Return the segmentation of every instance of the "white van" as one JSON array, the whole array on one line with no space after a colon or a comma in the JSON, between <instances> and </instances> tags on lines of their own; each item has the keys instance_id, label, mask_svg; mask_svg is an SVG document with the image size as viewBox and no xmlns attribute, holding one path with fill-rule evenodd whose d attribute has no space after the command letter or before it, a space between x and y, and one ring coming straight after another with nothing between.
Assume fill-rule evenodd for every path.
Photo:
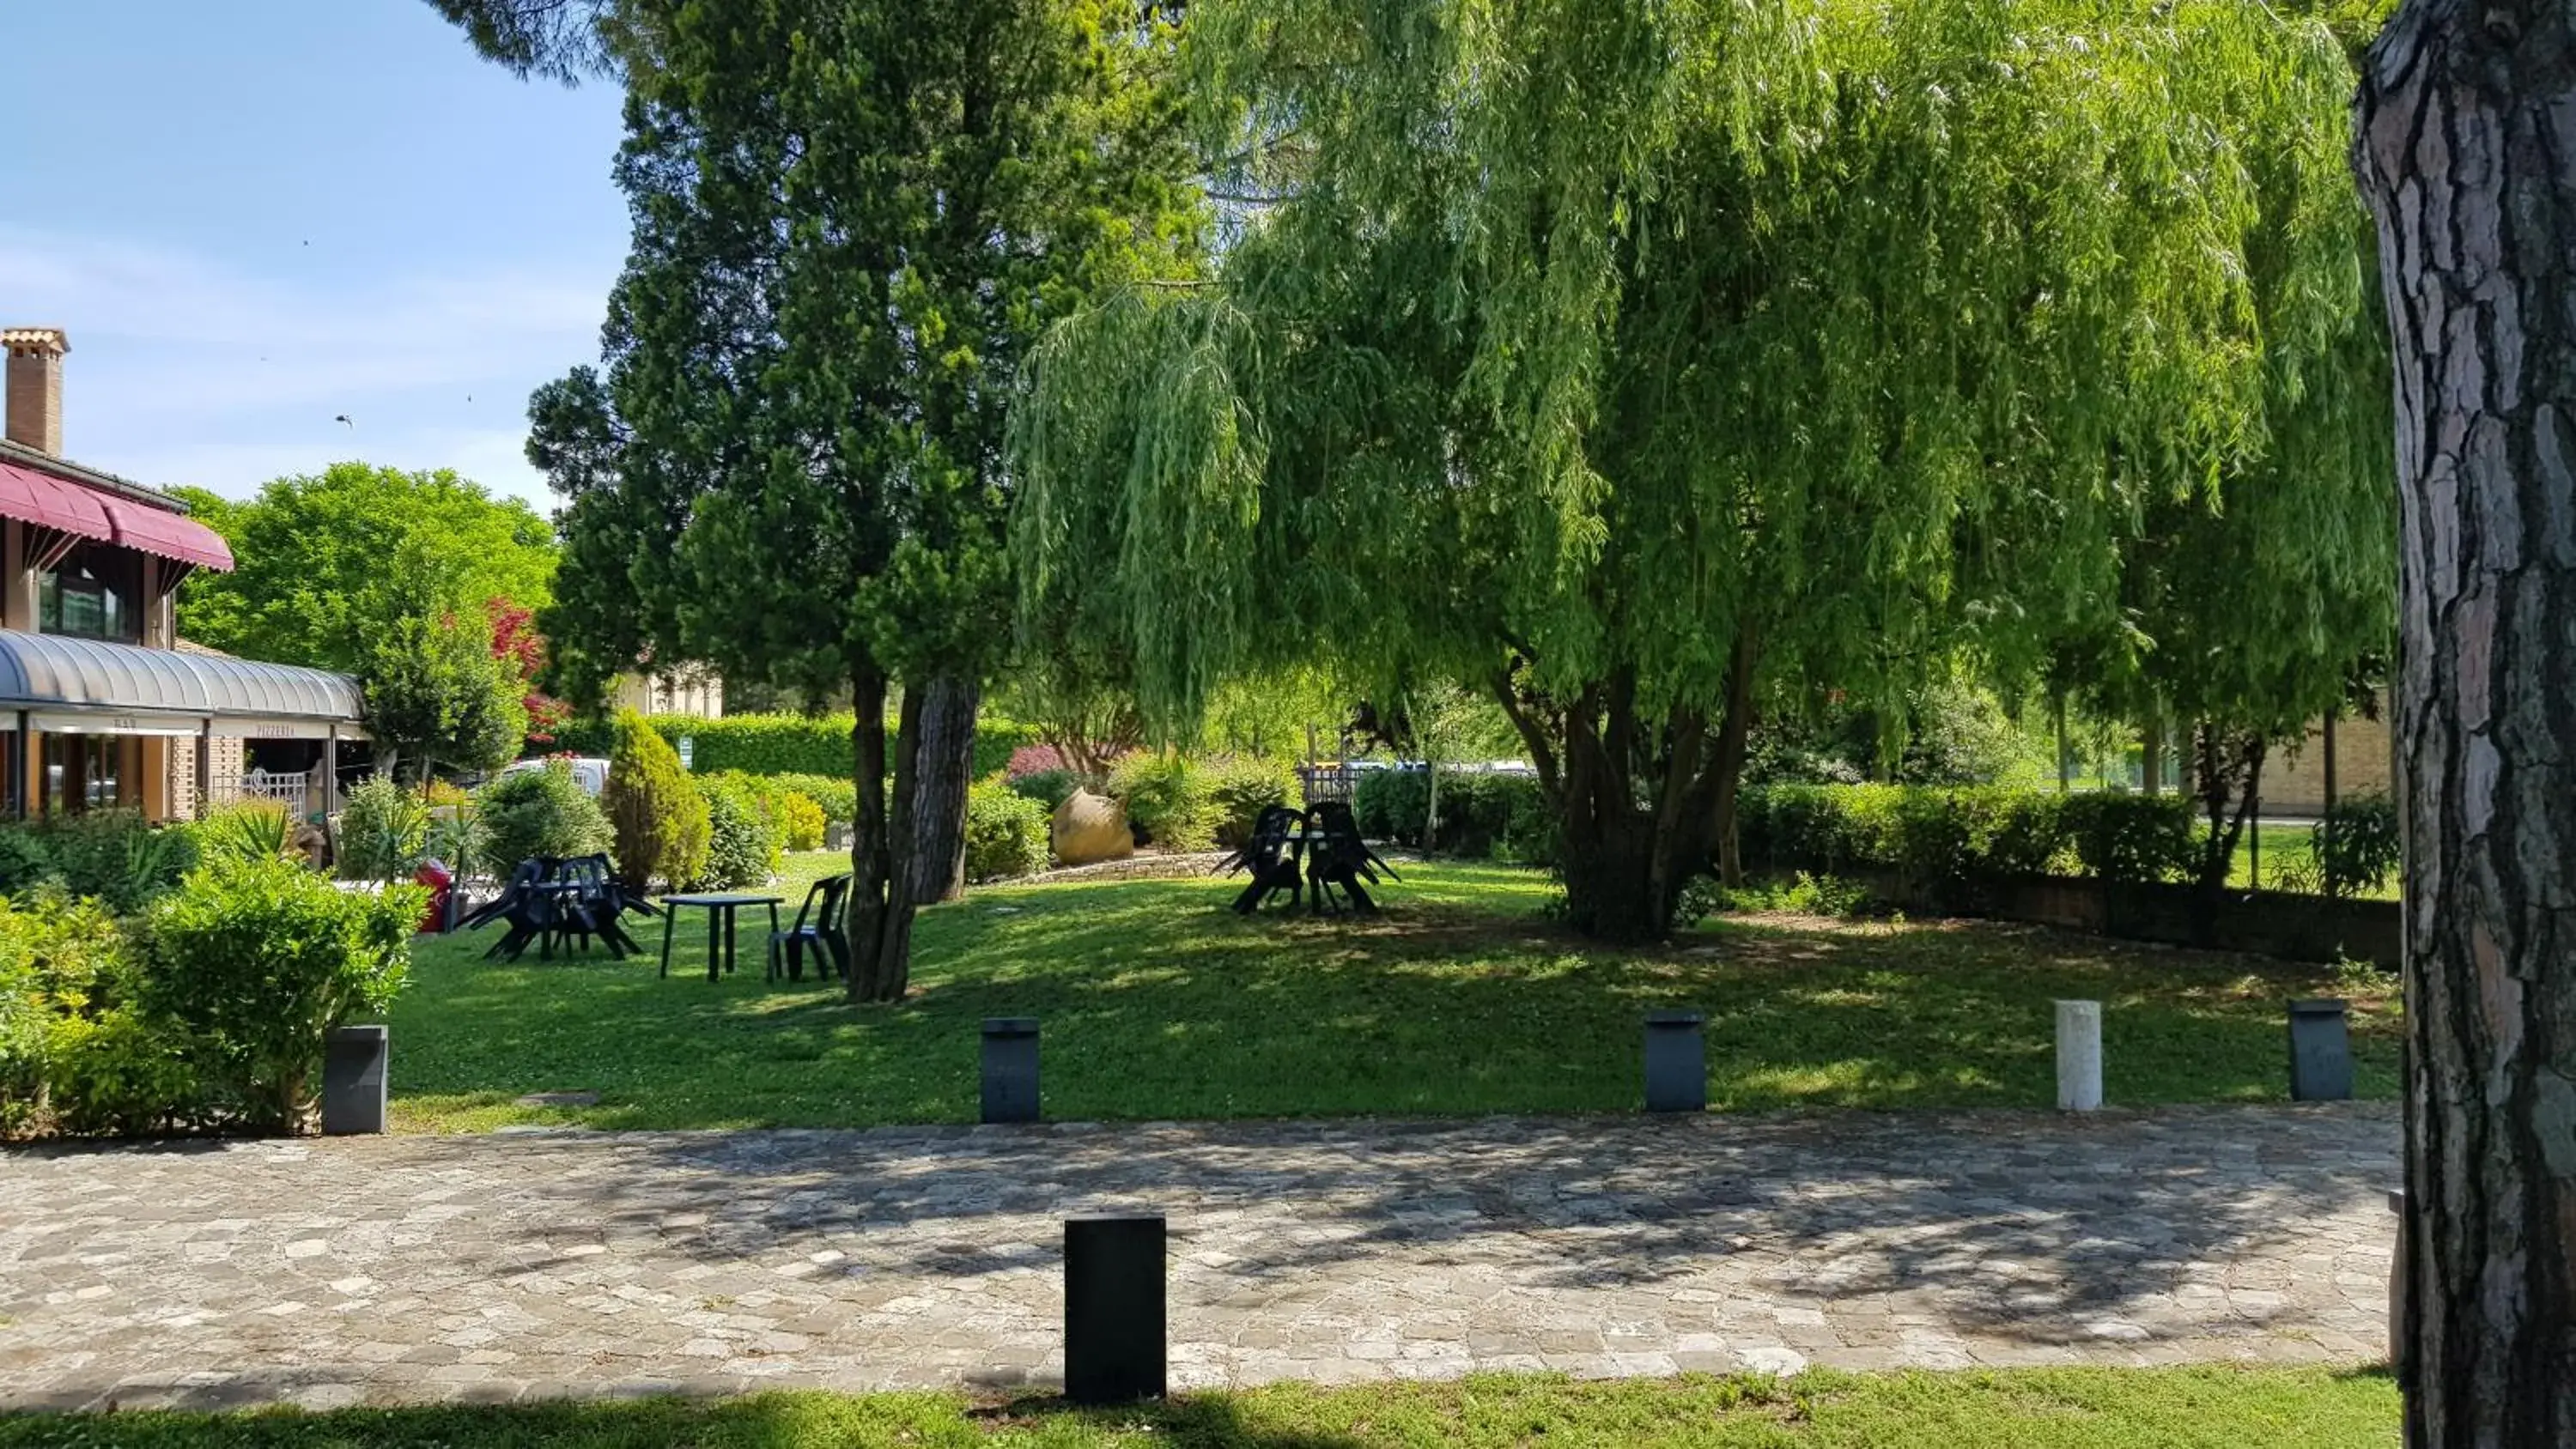
<instances>
[{"instance_id":1,"label":"white van","mask_svg":"<svg viewBox=\"0 0 2576 1449\"><path fill-rule=\"evenodd\" d=\"M506 767L498 773L503 776L543 768L556 763L565 764L586 793L595 798L603 794L608 775L610 762L604 758L576 757L569 759L540 758L520 761Z\"/></svg>"}]
</instances>

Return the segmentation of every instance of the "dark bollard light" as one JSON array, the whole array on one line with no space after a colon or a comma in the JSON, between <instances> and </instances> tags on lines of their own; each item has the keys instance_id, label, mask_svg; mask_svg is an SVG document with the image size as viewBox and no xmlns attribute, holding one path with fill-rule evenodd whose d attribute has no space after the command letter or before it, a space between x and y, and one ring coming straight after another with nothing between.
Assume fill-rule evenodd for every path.
<instances>
[{"instance_id":1,"label":"dark bollard light","mask_svg":"<svg viewBox=\"0 0 2576 1449\"><path fill-rule=\"evenodd\" d=\"M381 1134L386 1130L389 1033L384 1024L337 1027L327 1031L320 1113L323 1135Z\"/></svg>"},{"instance_id":2,"label":"dark bollard light","mask_svg":"<svg viewBox=\"0 0 2576 1449\"><path fill-rule=\"evenodd\" d=\"M986 1123L1036 1122L1040 1117L1039 1074L1039 1021L1035 1018L987 1018L982 1023L981 1120Z\"/></svg>"},{"instance_id":3,"label":"dark bollard light","mask_svg":"<svg viewBox=\"0 0 2576 1449\"><path fill-rule=\"evenodd\" d=\"M2353 1068L2350 1053L2345 1001L2337 999L2292 1000L2287 1007L2292 1100L2348 1100L2352 1095Z\"/></svg>"},{"instance_id":4,"label":"dark bollard light","mask_svg":"<svg viewBox=\"0 0 2576 1449\"><path fill-rule=\"evenodd\" d=\"M1163 1216L1103 1216L1070 1217L1065 1224L1065 1395L1073 1403L1099 1405L1163 1397L1166 1392L1166 1224Z\"/></svg>"},{"instance_id":5,"label":"dark bollard light","mask_svg":"<svg viewBox=\"0 0 2576 1449\"><path fill-rule=\"evenodd\" d=\"M1702 1013L1667 1010L1648 1013L1645 1028L1645 1075L1646 1109L1650 1112L1703 1112L1706 1107L1706 1071Z\"/></svg>"}]
</instances>

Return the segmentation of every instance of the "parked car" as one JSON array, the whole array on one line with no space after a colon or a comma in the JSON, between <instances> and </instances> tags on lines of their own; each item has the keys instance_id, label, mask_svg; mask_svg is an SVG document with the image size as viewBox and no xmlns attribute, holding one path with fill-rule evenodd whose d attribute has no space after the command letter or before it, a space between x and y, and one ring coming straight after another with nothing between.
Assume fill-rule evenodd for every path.
<instances>
[{"instance_id":1,"label":"parked car","mask_svg":"<svg viewBox=\"0 0 2576 1449\"><path fill-rule=\"evenodd\" d=\"M596 797L603 795L611 763L606 759L594 757L543 757L519 761L506 767L498 773L503 776L546 767L556 763L563 763L570 768L576 780L587 794Z\"/></svg>"}]
</instances>

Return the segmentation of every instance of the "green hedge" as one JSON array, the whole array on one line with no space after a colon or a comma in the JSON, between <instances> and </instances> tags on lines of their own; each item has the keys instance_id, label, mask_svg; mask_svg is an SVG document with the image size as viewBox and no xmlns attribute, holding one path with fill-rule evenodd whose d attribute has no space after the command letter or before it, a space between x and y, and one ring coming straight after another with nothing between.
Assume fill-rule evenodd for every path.
<instances>
[{"instance_id":1,"label":"green hedge","mask_svg":"<svg viewBox=\"0 0 2576 1449\"><path fill-rule=\"evenodd\" d=\"M1430 802L1430 774L1423 769L1391 769L1363 773L1354 788L1353 811L1364 836L1393 840L1466 858L1498 858L1528 864L1552 864L1555 859L1556 822L1535 776L1443 769L1439 773L1440 827L1437 840L1426 844L1425 835Z\"/></svg>"},{"instance_id":2,"label":"green hedge","mask_svg":"<svg viewBox=\"0 0 2576 1449\"><path fill-rule=\"evenodd\" d=\"M982 881L1031 875L1049 865L1050 815L1045 806L996 777L970 784L965 825L965 869L969 880Z\"/></svg>"},{"instance_id":3,"label":"green hedge","mask_svg":"<svg viewBox=\"0 0 2576 1449\"><path fill-rule=\"evenodd\" d=\"M1747 867L1759 871L1889 871L1946 903L1967 906L1986 882L2042 875L2071 876L2131 883L2188 879L2198 862L2192 803L2188 798L2103 792L2072 795L1999 787L1817 786L1781 785L1747 789L1739 804L1739 837Z\"/></svg>"},{"instance_id":4,"label":"green hedge","mask_svg":"<svg viewBox=\"0 0 2576 1449\"><path fill-rule=\"evenodd\" d=\"M702 774L735 771L758 775L816 775L848 780L854 769L851 714L814 717L793 714L731 715L712 719L680 715L653 715L648 723L675 746L684 735L692 740L691 773ZM1038 741L1034 728L998 717L981 716L978 723L971 776L979 778L1006 767L1014 750ZM605 756L613 736L607 720L583 720L559 730L557 749L584 756ZM889 769L895 743L889 720Z\"/></svg>"},{"instance_id":5,"label":"green hedge","mask_svg":"<svg viewBox=\"0 0 2576 1449\"><path fill-rule=\"evenodd\" d=\"M404 983L412 938L428 893L409 884L346 892L296 860L268 857L216 857L162 896L132 929L117 921L97 899L76 899L50 886L0 903L0 1135L126 1135L216 1129L303 1130L310 1122L328 1027L380 1013Z\"/></svg>"}]
</instances>

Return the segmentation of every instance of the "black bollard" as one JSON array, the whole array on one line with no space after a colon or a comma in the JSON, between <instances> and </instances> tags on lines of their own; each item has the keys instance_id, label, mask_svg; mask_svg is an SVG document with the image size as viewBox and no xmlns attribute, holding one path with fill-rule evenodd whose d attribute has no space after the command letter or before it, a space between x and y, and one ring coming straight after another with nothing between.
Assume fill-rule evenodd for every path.
<instances>
[{"instance_id":1,"label":"black bollard","mask_svg":"<svg viewBox=\"0 0 2576 1449\"><path fill-rule=\"evenodd\" d=\"M321 1131L326 1135L382 1134L386 1129L389 1032L384 1024L337 1027L327 1031L321 1101Z\"/></svg>"},{"instance_id":2,"label":"black bollard","mask_svg":"<svg viewBox=\"0 0 2576 1449\"><path fill-rule=\"evenodd\" d=\"M1065 1223L1065 1393L1076 1404L1113 1404L1166 1395L1166 1225L1163 1216L1076 1216Z\"/></svg>"},{"instance_id":3,"label":"black bollard","mask_svg":"<svg viewBox=\"0 0 2576 1449\"><path fill-rule=\"evenodd\" d=\"M2288 1009L2290 1089L2293 1100L2348 1100L2352 1095L2352 1066L2344 1001L2337 999L2291 1000Z\"/></svg>"},{"instance_id":4,"label":"black bollard","mask_svg":"<svg viewBox=\"0 0 2576 1449\"><path fill-rule=\"evenodd\" d=\"M1040 1119L1039 1024L1037 1018L987 1018L982 1023L981 1120L986 1123L1034 1122Z\"/></svg>"},{"instance_id":5,"label":"black bollard","mask_svg":"<svg viewBox=\"0 0 2576 1449\"><path fill-rule=\"evenodd\" d=\"M1706 1071L1702 1013L1667 1010L1650 1012L1646 1019L1644 1048L1646 1107L1649 1112L1703 1112L1706 1107Z\"/></svg>"}]
</instances>

